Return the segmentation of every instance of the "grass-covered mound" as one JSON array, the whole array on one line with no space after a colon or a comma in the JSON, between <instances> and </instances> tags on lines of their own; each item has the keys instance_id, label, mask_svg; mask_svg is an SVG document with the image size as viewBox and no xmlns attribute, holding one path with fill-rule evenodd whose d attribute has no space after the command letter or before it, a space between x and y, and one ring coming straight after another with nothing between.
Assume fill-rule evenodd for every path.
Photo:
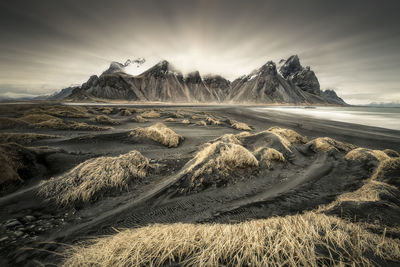
<instances>
[{"instance_id":1,"label":"grass-covered mound","mask_svg":"<svg viewBox=\"0 0 400 267\"><path fill-rule=\"evenodd\" d=\"M91 119L91 121L101 124L110 125L116 125L120 124L119 122L113 119L106 115L98 115Z\"/></svg>"},{"instance_id":2,"label":"grass-covered mound","mask_svg":"<svg viewBox=\"0 0 400 267\"><path fill-rule=\"evenodd\" d=\"M273 162L285 162L285 158L283 154L275 149L273 148L262 147L254 151L254 154L257 158L261 164L265 164L269 169L272 166Z\"/></svg>"},{"instance_id":3,"label":"grass-covered mound","mask_svg":"<svg viewBox=\"0 0 400 267\"><path fill-rule=\"evenodd\" d=\"M346 143L341 142L328 137L323 137L319 138L316 138L307 143L313 151L318 152L328 152L334 150L334 151L347 152L356 148L354 145Z\"/></svg>"},{"instance_id":4,"label":"grass-covered mound","mask_svg":"<svg viewBox=\"0 0 400 267\"><path fill-rule=\"evenodd\" d=\"M186 164L180 174L182 176L179 187L179 192L183 193L198 192L213 186L224 186L237 181L237 180L250 177L253 170L257 169L261 171L269 170L276 163L286 163L285 154L293 153L291 150L292 144L304 144L307 139L294 131L288 129L272 128L271 129L257 133L242 132L238 134L226 134L219 137L202 146L192 160Z\"/></svg>"},{"instance_id":5,"label":"grass-covered mound","mask_svg":"<svg viewBox=\"0 0 400 267\"><path fill-rule=\"evenodd\" d=\"M141 116L139 115L135 116L132 116L130 120L133 122L142 123L146 122L148 121Z\"/></svg>"},{"instance_id":6,"label":"grass-covered mound","mask_svg":"<svg viewBox=\"0 0 400 267\"><path fill-rule=\"evenodd\" d=\"M253 154L241 145L233 143L220 141L216 141L216 142L205 145L195 156L192 160L188 162L182 174L184 178L181 186L180 187L181 192L199 191L213 185L221 186L228 183L234 178L232 174L234 171L238 171L258 166L258 161Z\"/></svg>"},{"instance_id":7,"label":"grass-covered mound","mask_svg":"<svg viewBox=\"0 0 400 267\"><path fill-rule=\"evenodd\" d=\"M251 131L251 129L246 123L240 122L233 120L227 120L228 124L230 124L231 127L237 130L244 131Z\"/></svg>"},{"instance_id":8,"label":"grass-covered mound","mask_svg":"<svg viewBox=\"0 0 400 267\"><path fill-rule=\"evenodd\" d=\"M147 158L137 151L133 151L114 157L100 157L88 160L80 164L60 177L55 177L41 183L39 193L47 198L54 199L59 205L69 205L77 203L93 201L110 191L116 190L120 191L127 190L131 183L144 178L147 174L151 166Z\"/></svg>"},{"instance_id":9,"label":"grass-covered mound","mask_svg":"<svg viewBox=\"0 0 400 267\"><path fill-rule=\"evenodd\" d=\"M0 191L6 190L10 186L19 185L24 181L31 178L38 170L37 163L38 153L35 149L26 147L16 143L7 143L3 144L0 144Z\"/></svg>"},{"instance_id":10,"label":"grass-covered mound","mask_svg":"<svg viewBox=\"0 0 400 267\"><path fill-rule=\"evenodd\" d=\"M145 118L160 118L161 116L162 115L158 112L154 110L149 110L151 111L146 111L142 113L141 114L142 117Z\"/></svg>"},{"instance_id":11,"label":"grass-covered mound","mask_svg":"<svg viewBox=\"0 0 400 267\"><path fill-rule=\"evenodd\" d=\"M90 117L90 114L88 113L88 109L82 106L57 105L44 105L40 107L35 107L27 110L26 109L25 114L33 114L31 113L40 114L45 114L54 116L58 117L75 118L86 118Z\"/></svg>"},{"instance_id":12,"label":"grass-covered mound","mask_svg":"<svg viewBox=\"0 0 400 267\"><path fill-rule=\"evenodd\" d=\"M52 119L33 124L34 128L44 128L58 130L81 130L98 131L107 130L111 128L109 127L102 127L94 125L90 125L84 122L67 121L59 118L54 118L56 119Z\"/></svg>"},{"instance_id":13,"label":"grass-covered mound","mask_svg":"<svg viewBox=\"0 0 400 267\"><path fill-rule=\"evenodd\" d=\"M373 160L380 161L378 162L391 158L383 151L379 150L375 150L364 148L356 148L347 153L345 157L347 160L358 161L369 161Z\"/></svg>"},{"instance_id":14,"label":"grass-covered mound","mask_svg":"<svg viewBox=\"0 0 400 267\"><path fill-rule=\"evenodd\" d=\"M178 146L184 139L183 137L179 135L162 123L157 123L153 125L145 128L137 128L131 131L130 136L135 137L144 137L150 139L163 145L169 147L178 147Z\"/></svg>"},{"instance_id":15,"label":"grass-covered mound","mask_svg":"<svg viewBox=\"0 0 400 267\"><path fill-rule=\"evenodd\" d=\"M382 224L392 225L392 222L400 220L400 208L398 199L400 195L400 158L396 157L389 157L385 152L378 150L373 150L362 148L357 148L347 153L345 157L349 164L357 164L362 168L372 168L372 173L370 177L364 180L363 185L355 191L342 194L334 201L327 205L320 207L321 210L329 214L337 214L351 218L358 218L370 222L378 221ZM390 214L391 218L385 217L385 214ZM365 162L370 163L377 163L365 165Z\"/></svg>"}]
</instances>

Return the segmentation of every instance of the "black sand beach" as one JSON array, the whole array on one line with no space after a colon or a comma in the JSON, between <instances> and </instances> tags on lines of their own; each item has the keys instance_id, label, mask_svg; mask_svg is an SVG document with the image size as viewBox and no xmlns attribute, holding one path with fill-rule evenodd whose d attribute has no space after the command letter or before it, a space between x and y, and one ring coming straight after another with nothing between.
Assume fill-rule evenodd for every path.
<instances>
[{"instance_id":1,"label":"black sand beach","mask_svg":"<svg viewBox=\"0 0 400 267\"><path fill-rule=\"evenodd\" d=\"M156 223L219 223L230 224L245 221L297 214L318 209L322 205L329 205L342 194L355 191L362 187L380 164L376 157L348 163L347 152L359 147L377 150L389 149L400 152L400 131L315 119L272 111L268 113L256 112L251 106L207 105L189 106L169 105L99 106L83 107L83 114L59 114L54 116L66 122L72 121L97 126L101 129L68 129L71 125L55 129L50 126L30 125L26 122L2 127L0 133L33 133L58 136L19 144L32 150L35 165L25 172L24 182L4 189L0 198L0 265L5 266L35 266L41 263L59 264L62 260L61 254L66 245L98 236L114 234L116 229L137 228ZM40 181L60 176L86 160L102 156L115 157L133 150L138 151L156 167L149 170L146 178L129 185L127 190L115 190L105 191L88 201L80 201L65 205L58 205L55 197L39 195ZM228 173L216 182L208 181L206 176L195 186L190 184L190 162L206 144L226 134L238 135L241 131L233 128L233 121L247 124L252 129L245 135L236 137L244 148L252 152L260 163L255 167L240 168ZM374 231L379 234L387 227L397 228L400 220L400 209L398 200L382 199L367 209L347 202L327 209L321 212L355 222L373 223L379 226ZM138 127L150 127L160 121L184 139L175 147L168 147L142 136L132 136L129 132ZM39 104L0 105L1 117L16 119L35 113L51 108L54 104L38 103ZM270 132L258 134L272 127L294 130L304 139L292 141L285 148L284 141L271 141ZM256 154L256 149L268 145L282 154L284 162L269 163L264 166ZM318 151L311 141L319 137L327 137L353 146ZM92 119L105 113L113 122L100 122ZM209 174L210 179L219 175L214 168ZM399 233L387 231L390 237L399 238ZM146 117L142 114L152 110L157 114ZM147 121L143 122L134 121L139 114ZM60 106L70 110L76 106Z\"/></svg>"}]
</instances>

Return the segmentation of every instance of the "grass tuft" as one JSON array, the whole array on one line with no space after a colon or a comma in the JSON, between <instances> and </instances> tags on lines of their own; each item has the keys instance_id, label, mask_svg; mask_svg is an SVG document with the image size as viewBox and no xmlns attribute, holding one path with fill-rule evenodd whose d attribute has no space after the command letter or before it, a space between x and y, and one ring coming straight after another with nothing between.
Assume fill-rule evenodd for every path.
<instances>
[{"instance_id":1,"label":"grass tuft","mask_svg":"<svg viewBox=\"0 0 400 267\"><path fill-rule=\"evenodd\" d=\"M207 126L207 123L203 120L199 121L195 124L197 125L202 126Z\"/></svg>"},{"instance_id":2,"label":"grass tuft","mask_svg":"<svg viewBox=\"0 0 400 267\"><path fill-rule=\"evenodd\" d=\"M153 110L149 110L151 111L146 111L141 114L142 117L145 118L160 118L161 116L161 114L160 113Z\"/></svg>"},{"instance_id":3,"label":"grass tuft","mask_svg":"<svg viewBox=\"0 0 400 267\"><path fill-rule=\"evenodd\" d=\"M0 143L12 143L25 144L30 143L34 141L45 139L58 138L58 136L54 135L41 134L33 133L0 133Z\"/></svg>"},{"instance_id":4,"label":"grass tuft","mask_svg":"<svg viewBox=\"0 0 400 267\"><path fill-rule=\"evenodd\" d=\"M205 120L208 125L221 125L221 122L218 120L214 119L210 117L207 117Z\"/></svg>"},{"instance_id":5,"label":"grass tuft","mask_svg":"<svg viewBox=\"0 0 400 267\"><path fill-rule=\"evenodd\" d=\"M39 123L51 120L61 120L54 116L46 114L27 114L29 115L25 115L18 119L26 123L31 125L37 123Z\"/></svg>"},{"instance_id":6,"label":"grass tuft","mask_svg":"<svg viewBox=\"0 0 400 267\"><path fill-rule=\"evenodd\" d=\"M380 162L390 158L385 152L378 150L373 150L365 148L356 148L347 153L345 157L346 160L350 160L355 161L355 160L359 161L363 161L373 159L375 159Z\"/></svg>"},{"instance_id":7,"label":"grass tuft","mask_svg":"<svg viewBox=\"0 0 400 267\"><path fill-rule=\"evenodd\" d=\"M0 181L0 187L7 184L17 182L21 182L23 181L20 177L18 173L18 163L5 149L1 148L0 149L0 174L1 172Z\"/></svg>"},{"instance_id":8,"label":"grass tuft","mask_svg":"<svg viewBox=\"0 0 400 267\"><path fill-rule=\"evenodd\" d=\"M136 116L131 117L131 121L141 123L147 122L147 120L142 117L143 116L138 115Z\"/></svg>"},{"instance_id":9,"label":"grass tuft","mask_svg":"<svg viewBox=\"0 0 400 267\"><path fill-rule=\"evenodd\" d=\"M207 144L198 152L194 158L187 163L181 175L185 177L183 185L180 190L181 192L190 191L198 191L206 188L212 185L223 185L233 180L232 172L242 169L246 169L258 166L258 161L252 153L242 146L234 143L226 143L221 141L217 141L211 144Z\"/></svg>"},{"instance_id":10,"label":"grass tuft","mask_svg":"<svg viewBox=\"0 0 400 267\"><path fill-rule=\"evenodd\" d=\"M290 129L286 129L278 127L272 127L267 130L287 139L290 143L293 143L304 144L308 142L307 138L302 136L296 132Z\"/></svg>"},{"instance_id":11,"label":"grass tuft","mask_svg":"<svg viewBox=\"0 0 400 267\"><path fill-rule=\"evenodd\" d=\"M347 152L356 148L357 147L351 144L341 142L328 137L320 137L322 138L318 138L314 139L307 143L307 145L309 145L313 151L318 152L328 152L333 150L338 151L342 151Z\"/></svg>"},{"instance_id":12,"label":"grass tuft","mask_svg":"<svg viewBox=\"0 0 400 267\"><path fill-rule=\"evenodd\" d=\"M157 123L153 125L145 128L137 128L131 131L130 136L139 136L147 138L157 142L168 147L178 147L178 146L184 139L183 137L177 134L172 130L166 126L162 123Z\"/></svg>"},{"instance_id":13,"label":"grass tuft","mask_svg":"<svg viewBox=\"0 0 400 267\"><path fill-rule=\"evenodd\" d=\"M109 127L102 127L94 125L90 125L86 123L82 122L69 121L65 121L59 118L49 120L33 124L34 127L39 128L44 128L62 130L92 130L96 131L107 130L111 128Z\"/></svg>"},{"instance_id":14,"label":"grass tuft","mask_svg":"<svg viewBox=\"0 0 400 267\"><path fill-rule=\"evenodd\" d=\"M229 124L230 122L231 127L237 130L246 131L251 131L251 128L246 124L242 122L240 122L233 120L228 120Z\"/></svg>"},{"instance_id":15,"label":"grass tuft","mask_svg":"<svg viewBox=\"0 0 400 267\"><path fill-rule=\"evenodd\" d=\"M44 115L46 114L58 117L77 118L87 118L91 115L88 114L88 110L84 107L80 106L68 106L60 105L56 106L53 105L49 106L43 106L39 108L35 108L29 109L24 113L27 114L32 114L32 113Z\"/></svg>"},{"instance_id":16,"label":"grass tuft","mask_svg":"<svg viewBox=\"0 0 400 267\"><path fill-rule=\"evenodd\" d=\"M47 198L55 199L58 205L70 205L75 203L92 201L101 196L106 192L112 190L127 190L130 183L144 178L151 166L147 158L137 151L133 151L114 157L100 157L88 160L80 164L65 174L59 177L52 178L47 181L42 182L39 190L39 194Z\"/></svg>"},{"instance_id":17,"label":"grass tuft","mask_svg":"<svg viewBox=\"0 0 400 267\"><path fill-rule=\"evenodd\" d=\"M119 122L113 119L106 115L99 115L91 119L92 122L98 123L106 125L116 125L120 124Z\"/></svg>"},{"instance_id":18,"label":"grass tuft","mask_svg":"<svg viewBox=\"0 0 400 267\"><path fill-rule=\"evenodd\" d=\"M382 151L390 157L400 157L400 155L397 151L390 149L386 149Z\"/></svg>"},{"instance_id":19,"label":"grass tuft","mask_svg":"<svg viewBox=\"0 0 400 267\"><path fill-rule=\"evenodd\" d=\"M284 162L286 161L284 155L280 152L273 148L268 148L263 147L256 149L254 152L255 156L260 160L260 163L264 163L269 169L271 167L273 162Z\"/></svg>"}]
</instances>

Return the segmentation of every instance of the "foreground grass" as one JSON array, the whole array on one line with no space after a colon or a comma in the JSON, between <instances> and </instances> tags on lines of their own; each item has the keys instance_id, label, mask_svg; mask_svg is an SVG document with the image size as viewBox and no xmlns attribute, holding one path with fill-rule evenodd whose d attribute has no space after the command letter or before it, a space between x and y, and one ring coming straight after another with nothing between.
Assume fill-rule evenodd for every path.
<instances>
[{"instance_id":1,"label":"foreground grass","mask_svg":"<svg viewBox=\"0 0 400 267\"><path fill-rule=\"evenodd\" d=\"M281 217L245 222L237 224L188 224L154 225L132 230L125 230L113 236L96 239L89 243L71 247L66 253L66 259L63 266L160 266L171 263L179 263L188 266L296 266L311 266L352 264L359 266L368 266L374 263L372 259L395 260L400 260L400 241L368 232L361 224L350 223L335 217L317 213L309 212L302 215Z\"/></svg>"}]
</instances>

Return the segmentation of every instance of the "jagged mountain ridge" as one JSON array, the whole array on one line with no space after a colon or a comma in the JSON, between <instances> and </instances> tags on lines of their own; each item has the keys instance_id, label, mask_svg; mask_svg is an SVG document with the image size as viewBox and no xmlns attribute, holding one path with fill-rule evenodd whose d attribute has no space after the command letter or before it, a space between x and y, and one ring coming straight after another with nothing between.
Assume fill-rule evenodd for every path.
<instances>
[{"instance_id":1,"label":"jagged mountain ridge","mask_svg":"<svg viewBox=\"0 0 400 267\"><path fill-rule=\"evenodd\" d=\"M275 63L270 61L255 71L232 82L218 75L208 75L203 78L198 71L190 73L185 76L168 62L164 60L137 76L130 75L124 72L125 65L117 62L112 62L109 69L104 72L99 76L95 75L91 76L87 82L80 87L75 89L67 99L71 100L106 99L140 101L179 102L202 103L222 102L235 103L282 103L305 104L332 104L341 105L345 104L343 100L337 96L335 92L322 92L316 75L309 67L303 68L297 56L291 56L286 60L282 60L278 70Z\"/></svg>"},{"instance_id":2,"label":"jagged mountain ridge","mask_svg":"<svg viewBox=\"0 0 400 267\"><path fill-rule=\"evenodd\" d=\"M326 102L322 97L304 91L293 83L291 80L287 80L278 74L275 63L271 61L269 61L259 69L246 76L236 80L232 84L232 88L228 97L232 102L247 103L291 103L298 104L302 103L317 104L321 104Z\"/></svg>"}]
</instances>

